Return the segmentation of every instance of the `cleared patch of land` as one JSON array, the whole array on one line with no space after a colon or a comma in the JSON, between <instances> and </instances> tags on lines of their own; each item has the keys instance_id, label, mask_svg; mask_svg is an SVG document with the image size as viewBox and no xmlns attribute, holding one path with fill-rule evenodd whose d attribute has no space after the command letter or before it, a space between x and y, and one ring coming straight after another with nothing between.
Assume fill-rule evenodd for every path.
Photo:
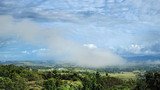
<instances>
[{"instance_id":1,"label":"cleared patch of land","mask_svg":"<svg viewBox=\"0 0 160 90\"><path fill-rule=\"evenodd\" d=\"M138 77L137 76L135 73L131 72L122 72L120 73L109 73L108 75L112 77L119 78L125 80L129 80L130 79L134 80Z\"/></svg>"}]
</instances>

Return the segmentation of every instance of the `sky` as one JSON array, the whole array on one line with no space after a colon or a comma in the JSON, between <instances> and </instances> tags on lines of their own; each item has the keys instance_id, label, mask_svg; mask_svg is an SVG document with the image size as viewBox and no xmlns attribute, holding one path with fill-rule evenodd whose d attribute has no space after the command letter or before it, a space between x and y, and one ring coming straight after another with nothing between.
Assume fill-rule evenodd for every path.
<instances>
[{"instance_id":1,"label":"sky","mask_svg":"<svg viewBox=\"0 0 160 90\"><path fill-rule=\"evenodd\" d=\"M131 61L135 60L137 61L156 60L160 59L160 18L160 0L1 0L0 3L0 58L2 61L9 60L48 60L63 61L67 61L83 65L101 66L110 65L122 64L127 61Z\"/></svg>"}]
</instances>

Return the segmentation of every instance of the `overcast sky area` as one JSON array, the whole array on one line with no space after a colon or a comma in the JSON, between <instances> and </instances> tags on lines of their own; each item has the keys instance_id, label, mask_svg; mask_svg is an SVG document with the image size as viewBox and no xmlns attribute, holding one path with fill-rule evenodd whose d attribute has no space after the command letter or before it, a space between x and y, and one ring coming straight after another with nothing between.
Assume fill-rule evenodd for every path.
<instances>
[{"instance_id":1,"label":"overcast sky area","mask_svg":"<svg viewBox=\"0 0 160 90\"><path fill-rule=\"evenodd\" d=\"M147 60L151 61L160 59L160 0L1 0L0 3L0 60L4 61L9 60L46 60L65 61L69 61L83 65L101 66L110 65L122 64L128 61L143 61Z\"/></svg>"}]
</instances>

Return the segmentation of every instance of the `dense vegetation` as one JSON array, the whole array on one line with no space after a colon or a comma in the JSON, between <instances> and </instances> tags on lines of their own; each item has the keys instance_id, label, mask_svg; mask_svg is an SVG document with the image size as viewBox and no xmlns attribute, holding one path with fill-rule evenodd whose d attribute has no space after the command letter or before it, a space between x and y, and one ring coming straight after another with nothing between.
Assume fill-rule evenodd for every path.
<instances>
[{"instance_id":1,"label":"dense vegetation","mask_svg":"<svg viewBox=\"0 0 160 90\"><path fill-rule=\"evenodd\" d=\"M160 72L153 71L155 72L151 71L146 73L144 74L146 75L140 76L139 75L139 80L137 80L137 83L135 89L138 90L160 90Z\"/></svg>"},{"instance_id":2,"label":"dense vegetation","mask_svg":"<svg viewBox=\"0 0 160 90\"><path fill-rule=\"evenodd\" d=\"M131 89L140 90L159 90L160 86L160 73L156 72L152 72L147 73L144 75L139 75L139 76L138 80L130 79L125 80L115 77L110 76L110 74L106 72L98 71L93 72L87 71L76 71L71 69L67 70L63 68L64 69L51 69L45 68L45 70L40 70L36 68L26 67L11 65L0 65L0 90L2 89L7 90L133 90Z\"/></svg>"}]
</instances>

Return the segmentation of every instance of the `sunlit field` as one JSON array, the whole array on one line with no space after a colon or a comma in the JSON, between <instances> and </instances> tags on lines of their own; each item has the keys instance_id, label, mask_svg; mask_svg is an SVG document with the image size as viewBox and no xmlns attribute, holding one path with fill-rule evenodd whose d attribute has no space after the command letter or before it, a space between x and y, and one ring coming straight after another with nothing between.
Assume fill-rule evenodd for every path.
<instances>
[{"instance_id":1,"label":"sunlit field","mask_svg":"<svg viewBox=\"0 0 160 90\"><path fill-rule=\"evenodd\" d=\"M137 78L137 74L136 74L132 72L123 72L119 73L111 73L107 74L110 75L112 77L119 78L123 80L130 80L128 79L136 80Z\"/></svg>"}]
</instances>

